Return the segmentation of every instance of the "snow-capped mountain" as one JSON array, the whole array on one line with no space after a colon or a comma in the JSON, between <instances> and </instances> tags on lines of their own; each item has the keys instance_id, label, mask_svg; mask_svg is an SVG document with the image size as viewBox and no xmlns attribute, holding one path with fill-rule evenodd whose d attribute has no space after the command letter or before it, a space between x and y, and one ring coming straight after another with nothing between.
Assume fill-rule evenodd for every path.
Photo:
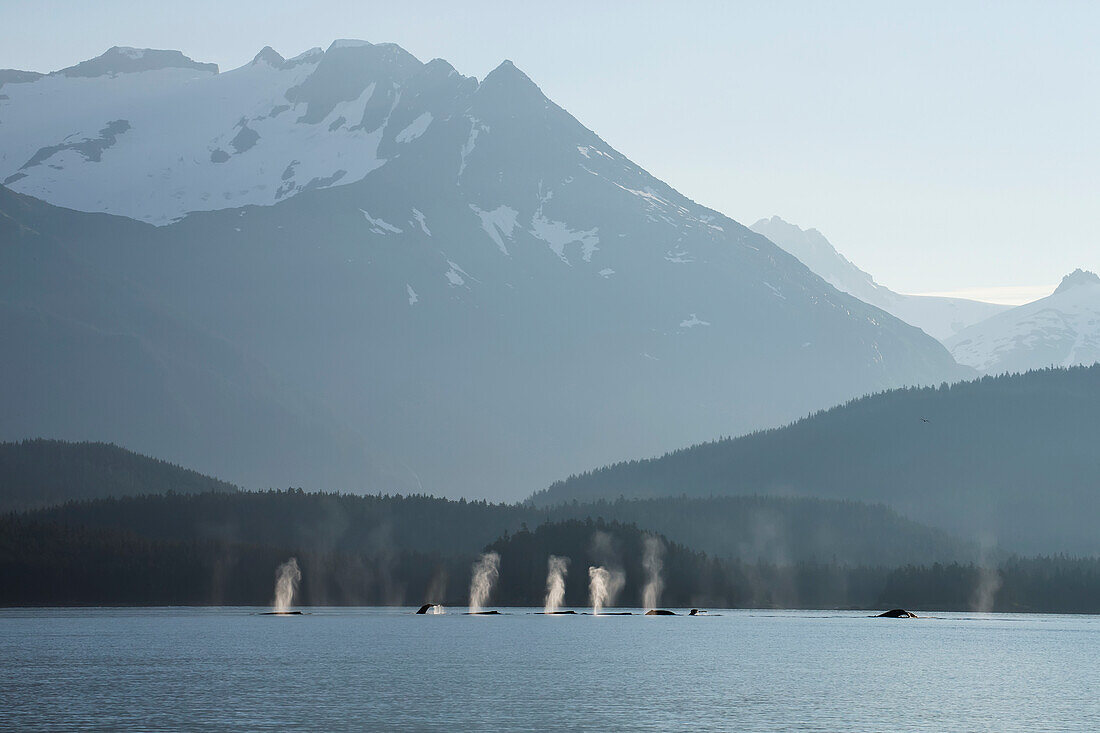
<instances>
[{"instance_id":1,"label":"snow-capped mountain","mask_svg":"<svg viewBox=\"0 0 1100 733\"><path fill-rule=\"evenodd\" d=\"M838 289L886 311L942 341L949 338L964 328L1006 310L1009 306L956 298L899 294L877 283L871 275L860 269L835 249L829 241L816 229L803 229L775 216L757 221L751 228L796 257L814 272Z\"/></svg>"},{"instance_id":2,"label":"snow-capped mountain","mask_svg":"<svg viewBox=\"0 0 1100 733\"><path fill-rule=\"evenodd\" d=\"M647 173L547 98L529 78L507 60L482 80L463 76L441 59L422 63L395 45L341 42L287 61L267 48L245 67L219 75L184 58L112 49L99 76L52 74L0 87L0 159L9 187L59 206L125 215L142 223L96 214L50 214L48 206L13 193L5 215L62 243L72 257L139 290L158 307L263 365L274 377L332 414L383 464L375 474L318 452L316 476L332 488L423 490L439 493L518 498L571 471L780 423L864 393L902 384L935 383L967 376L942 346L923 332L832 287L766 238L689 199ZM184 455L153 416L135 408L129 448L179 461L246 485L281 485L285 472L252 458L208 460L199 446ZM80 365L62 359L42 379L70 380ZM131 317L94 328L131 334ZM199 430L207 416L198 408L185 415ZM122 64L153 58L144 69L127 71ZM2 437L22 437L10 420ZM102 375L83 375L83 384L95 385ZM208 389L190 381L180 390Z\"/></svg>"},{"instance_id":3,"label":"snow-capped mountain","mask_svg":"<svg viewBox=\"0 0 1100 733\"><path fill-rule=\"evenodd\" d=\"M113 48L98 58L22 83L6 82L0 105L4 134L0 149L0 180L13 189L69 208L118 214L163 225L190 212L256 204L269 205L305 190L360 180L422 134L434 120L431 108L445 100L418 104L417 97L431 91L403 84L424 65L397 46L337 40L326 53L316 48L288 61L267 47L248 65L222 74L214 64L196 63L179 52ZM448 65L437 61L436 77L458 76Z\"/></svg>"},{"instance_id":4,"label":"snow-capped mountain","mask_svg":"<svg viewBox=\"0 0 1100 733\"><path fill-rule=\"evenodd\" d=\"M1079 269L1064 277L1058 288L1048 297L1014 308L967 328L945 342L957 361L985 373L1021 372L1053 366L1063 367L1093 364L1100 360L1100 278L1094 273Z\"/></svg>"}]
</instances>

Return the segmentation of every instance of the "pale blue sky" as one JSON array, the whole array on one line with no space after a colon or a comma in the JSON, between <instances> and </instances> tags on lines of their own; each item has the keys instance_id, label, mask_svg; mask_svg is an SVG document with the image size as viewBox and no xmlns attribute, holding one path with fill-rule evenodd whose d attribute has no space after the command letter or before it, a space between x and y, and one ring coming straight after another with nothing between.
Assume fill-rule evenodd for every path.
<instances>
[{"instance_id":1,"label":"pale blue sky","mask_svg":"<svg viewBox=\"0 0 1100 733\"><path fill-rule=\"evenodd\" d=\"M178 49L197 60L218 62L224 70L246 63L265 44L288 56L342 37L397 43L424 60L442 56L463 73L480 77L509 57L551 97L618 149L692 198L747 224L773 214L822 231L840 250L881 282L905 293L1013 286L1053 287L1072 268L1100 269L1100 242L1094 221L1100 208L1100 2L907 3L679 2L369 2L246 0L235 2L0 0L0 66L49 71L97 55L112 45Z\"/></svg>"}]
</instances>

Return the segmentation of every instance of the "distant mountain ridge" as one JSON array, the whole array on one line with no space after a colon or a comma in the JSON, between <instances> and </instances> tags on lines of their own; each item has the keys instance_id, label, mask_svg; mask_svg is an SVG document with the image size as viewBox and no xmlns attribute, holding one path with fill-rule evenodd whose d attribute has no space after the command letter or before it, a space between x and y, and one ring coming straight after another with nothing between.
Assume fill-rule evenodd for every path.
<instances>
[{"instance_id":1,"label":"distant mountain ridge","mask_svg":"<svg viewBox=\"0 0 1100 733\"><path fill-rule=\"evenodd\" d=\"M957 361L985 373L1020 372L1052 366L1090 365L1100 361L1100 278L1094 273L1079 269L1064 277L1058 288L1048 297L1016 307L961 331L945 342Z\"/></svg>"},{"instance_id":2,"label":"distant mountain ridge","mask_svg":"<svg viewBox=\"0 0 1100 733\"><path fill-rule=\"evenodd\" d=\"M142 49L114 46L100 56L53 73L68 77L83 77L88 78L166 69L185 69L215 74L219 71L217 64L196 62L178 51L171 50Z\"/></svg>"},{"instance_id":3,"label":"distant mountain ridge","mask_svg":"<svg viewBox=\"0 0 1100 733\"><path fill-rule=\"evenodd\" d=\"M899 294L877 283L871 275L860 269L835 249L829 241L816 229L803 229L775 216L757 221L751 228L795 256L814 272L838 289L886 311L942 341L951 337L964 328L1008 309L1008 306L956 298Z\"/></svg>"},{"instance_id":4,"label":"distant mountain ridge","mask_svg":"<svg viewBox=\"0 0 1100 733\"><path fill-rule=\"evenodd\" d=\"M13 231L33 231L99 277L140 292L144 303L106 313L96 328L147 346L159 338L133 310L165 313L205 337L202 350L180 352L196 369L183 392L154 385L158 398L124 402L117 410L80 409L81 436L72 436L71 415L25 411L4 421L0 438L41 434L108 439L210 471L248 487L285 485L517 498L573 470L783 422L858 395L904 384L933 384L968 376L939 343L913 327L832 287L773 243L652 177L543 95L533 81L507 60L482 80L462 76L442 59L423 63L394 44L343 41L289 60L266 48L250 64L223 74L179 66L88 77L49 76L3 87L0 176L16 176L2 198ZM55 370L37 376L44 391L116 385L116 373L150 374L133 353L109 346L116 365L82 369L63 354L80 343L71 333L59 339ZM43 309L43 289L30 283L13 290L12 307ZM216 342L236 356L242 368L203 370ZM156 411L161 403L188 429L185 443ZM159 226L55 207L124 214ZM51 266L37 262L38 283L50 283ZM21 262L34 262L33 243L27 233ZM51 315L77 321L84 316L66 308ZM43 333L28 327L11 344ZM179 360L157 359L158 370Z\"/></svg>"}]
</instances>

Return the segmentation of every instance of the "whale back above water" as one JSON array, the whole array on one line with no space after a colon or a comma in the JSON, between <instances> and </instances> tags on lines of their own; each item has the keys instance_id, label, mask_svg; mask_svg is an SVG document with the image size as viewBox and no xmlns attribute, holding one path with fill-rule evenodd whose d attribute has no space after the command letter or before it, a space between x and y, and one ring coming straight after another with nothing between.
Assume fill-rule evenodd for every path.
<instances>
[{"instance_id":1,"label":"whale back above water","mask_svg":"<svg viewBox=\"0 0 1100 733\"><path fill-rule=\"evenodd\" d=\"M893 609L877 615L880 618L917 618L917 615L904 609Z\"/></svg>"}]
</instances>

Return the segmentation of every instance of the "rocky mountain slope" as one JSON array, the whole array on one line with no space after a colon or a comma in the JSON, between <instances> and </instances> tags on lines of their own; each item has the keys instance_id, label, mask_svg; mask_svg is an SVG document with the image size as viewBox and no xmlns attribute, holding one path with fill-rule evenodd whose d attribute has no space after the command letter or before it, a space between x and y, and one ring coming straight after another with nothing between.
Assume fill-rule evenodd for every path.
<instances>
[{"instance_id":1,"label":"rocky mountain slope","mask_svg":"<svg viewBox=\"0 0 1100 733\"><path fill-rule=\"evenodd\" d=\"M937 383L966 376L941 345L917 329L832 287L766 238L694 202L648 174L547 98L523 72L507 61L482 80L462 76L443 60L422 63L394 45L341 42L287 61L267 48L248 66L221 74L170 54L128 71L109 58L84 67L108 69L95 76L56 74L2 86L0 172L14 189L63 207L116 213L161 226L73 212L51 214L29 198L7 195L15 227L29 226L79 262L141 292L154 308L217 340L268 374L275 398L284 384L320 415L331 414L377 468L319 451L310 458L287 458L304 484L326 488L426 490L439 493L515 498L570 471L779 423L858 395L899 385ZM109 420L88 409L9 419L4 437L61 434L78 418L83 432L194 466L245 486L286 483L283 467L254 451L241 451L231 471L194 451L181 456L156 419L136 407ZM216 442L227 452L284 424L261 412L235 411L242 423ZM60 351L51 359L59 385L86 371ZM190 411L198 430L223 412L196 406ZM252 379L217 380L217 388L252 390ZM44 331L30 328L19 338L33 341ZM106 368L81 388L94 391ZM232 405L226 395L201 404ZM107 52L134 61L136 51ZM118 433L141 432L144 443Z\"/></svg>"}]
</instances>

